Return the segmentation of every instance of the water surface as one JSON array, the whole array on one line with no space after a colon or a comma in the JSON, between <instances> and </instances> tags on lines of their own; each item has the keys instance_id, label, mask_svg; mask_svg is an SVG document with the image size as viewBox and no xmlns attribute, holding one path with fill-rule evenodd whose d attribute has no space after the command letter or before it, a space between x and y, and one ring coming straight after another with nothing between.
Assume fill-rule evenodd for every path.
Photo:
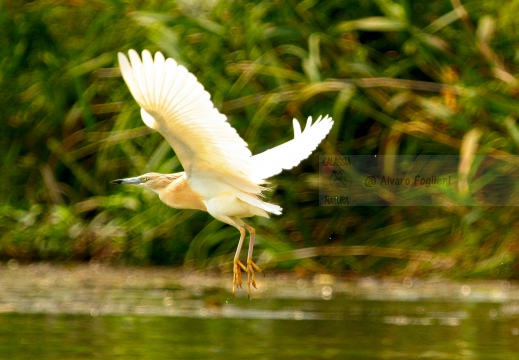
<instances>
[{"instance_id":1,"label":"water surface","mask_svg":"<svg viewBox=\"0 0 519 360\"><path fill-rule=\"evenodd\" d=\"M282 359L517 359L519 352L519 291L516 283L504 282L482 282L460 283L414 279L390 280L363 279L348 281L325 275L301 278L272 274L259 280L260 289L248 300L244 290L234 300L227 290L231 277L158 269L109 268L96 265L62 267L42 264L26 266L11 264L0 266L0 359L82 359L105 358L138 359L228 359L235 358Z\"/></svg>"}]
</instances>

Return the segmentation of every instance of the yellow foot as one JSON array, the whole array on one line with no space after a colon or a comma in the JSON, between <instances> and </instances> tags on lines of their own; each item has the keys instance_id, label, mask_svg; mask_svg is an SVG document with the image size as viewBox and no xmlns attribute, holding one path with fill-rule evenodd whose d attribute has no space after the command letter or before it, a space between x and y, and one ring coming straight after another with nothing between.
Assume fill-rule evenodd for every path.
<instances>
[{"instance_id":1,"label":"yellow foot","mask_svg":"<svg viewBox=\"0 0 519 360\"><path fill-rule=\"evenodd\" d=\"M242 280L241 270L243 269L244 271L248 272L247 268L238 260L234 260L233 271L233 298L235 295L236 291L236 287L237 287L241 288Z\"/></svg>"},{"instance_id":2,"label":"yellow foot","mask_svg":"<svg viewBox=\"0 0 519 360\"><path fill-rule=\"evenodd\" d=\"M263 273L262 269L257 266L252 260L253 259L248 259L247 264L247 269L246 269L248 276L248 297L250 298L251 289L251 285L255 288L257 288L255 278L255 271L260 272L258 273Z\"/></svg>"}]
</instances>

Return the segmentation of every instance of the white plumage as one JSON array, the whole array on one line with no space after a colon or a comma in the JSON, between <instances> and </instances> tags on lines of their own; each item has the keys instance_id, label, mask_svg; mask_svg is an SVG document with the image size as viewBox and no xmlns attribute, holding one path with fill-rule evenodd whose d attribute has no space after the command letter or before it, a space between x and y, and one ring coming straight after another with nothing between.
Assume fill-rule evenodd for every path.
<instances>
[{"instance_id":1,"label":"white plumage","mask_svg":"<svg viewBox=\"0 0 519 360\"><path fill-rule=\"evenodd\" d=\"M252 155L246 143L230 125L226 117L216 109L210 99L210 95L191 73L183 66L157 52L153 58L149 51L144 50L141 59L136 51L130 49L128 58L122 53L118 54L121 73L131 93L141 108L141 116L147 126L161 133L172 147L186 172L167 175L152 173L135 178L121 179L114 182L131 184L149 188L155 191L167 205L178 208L193 208L207 211L217 219L238 228L241 235L234 263L233 292L241 283L241 268L248 273L249 295L251 285L255 286L254 270L261 271L252 261L255 230L240 219L256 215L268 217L268 213L281 214L281 206L262 201L261 194L265 180L285 169L290 169L309 156L331 129L334 121L328 116L318 118L314 123L309 116L303 132L297 120L293 119L294 139L257 155ZM249 230L251 236L246 267L238 260L245 234L245 229Z\"/></svg>"},{"instance_id":2,"label":"white plumage","mask_svg":"<svg viewBox=\"0 0 519 360\"><path fill-rule=\"evenodd\" d=\"M308 157L317 147L331 129L333 122L329 116L320 117L312 124L312 117L309 117L304 130L302 132L298 121L293 118L294 134L294 139L283 144L255 155L251 158L253 171L253 178L257 181L262 181L280 173L283 170L287 170L292 168Z\"/></svg>"}]
</instances>

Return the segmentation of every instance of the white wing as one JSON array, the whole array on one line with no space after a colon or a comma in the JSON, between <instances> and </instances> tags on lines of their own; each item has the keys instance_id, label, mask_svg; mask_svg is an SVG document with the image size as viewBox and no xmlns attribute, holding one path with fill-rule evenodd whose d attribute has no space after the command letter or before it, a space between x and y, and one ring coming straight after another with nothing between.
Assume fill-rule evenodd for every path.
<instances>
[{"instance_id":1,"label":"white wing","mask_svg":"<svg viewBox=\"0 0 519 360\"><path fill-rule=\"evenodd\" d=\"M260 186L251 181L251 153L246 143L229 124L226 117L216 109L210 99L210 95L187 69L170 58L166 60L160 51L156 53L154 60L148 50L142 52L142 62L135 50L129 50L129 59L122 53L117 54L122 75L133 96L141 108L141 115L146 125L160 132L172 147L181 162L188 177L195 174L219 179L249 193L258 194L261 190Z\"/></svg>"},{"instance_id":2,"label":"white wing","mask_svg":"<svg viewBox=\"0 0 519 360\"><path fill-rule=\"evenodd\" d=\"M312 117L308 117L306 126L302 132L298 121L293 119L294 131L294 139L276 147L265 151L252 157L253 180L259 182L279 173L284 169L291 169L309 156L329 132L333 124L332 118L327 115L324 118L320 117L312 124Z\"/></svg>"}]
</instances>

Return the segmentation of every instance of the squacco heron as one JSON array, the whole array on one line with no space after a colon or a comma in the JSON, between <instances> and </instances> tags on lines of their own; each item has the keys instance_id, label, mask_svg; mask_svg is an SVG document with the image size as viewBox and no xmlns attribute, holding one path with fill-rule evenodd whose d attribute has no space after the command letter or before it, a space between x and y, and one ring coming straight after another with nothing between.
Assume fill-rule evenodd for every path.
<instances>
[{"instance_id":1,"label":"squacco heron","mask_svg":"<svg viewBox=\"0 0 519 360\"><path fill-rule=\"evenodd\" d=\"M122 75L131 93L141 108L141 116L146 125L162 134L173 148L185 171L172 174L149 173L136 177L114 180L115 184L129 184L150 189L158 194L161 201L173 208L202 210L207 212L215 218L238 229L240 236L233 264L233 296L242 283L242 269L248 275L248 294L250 298L251 286L256 287L255 272L263 272L252 260L256 230L241 219L256 216L269 217L269 213L280 215L282 210L280 206L264 201L263 193L266 180L284 169L291 169L309 156L331 129L334 121L328 116L318 118L314 123L309 116L303 132L297 120L293 119L294 139L264 152L253 156L246 143L229 124L226 117L215 108L207 91L187 69L170 58L166 59L160 51L153 57L147 49L142 52L142 61L136 51L130 49L128 58L122 53L117 54ZM250 235L246 266L240 260L240 254L247 229Z\"/></svg>"}]
</instances>

